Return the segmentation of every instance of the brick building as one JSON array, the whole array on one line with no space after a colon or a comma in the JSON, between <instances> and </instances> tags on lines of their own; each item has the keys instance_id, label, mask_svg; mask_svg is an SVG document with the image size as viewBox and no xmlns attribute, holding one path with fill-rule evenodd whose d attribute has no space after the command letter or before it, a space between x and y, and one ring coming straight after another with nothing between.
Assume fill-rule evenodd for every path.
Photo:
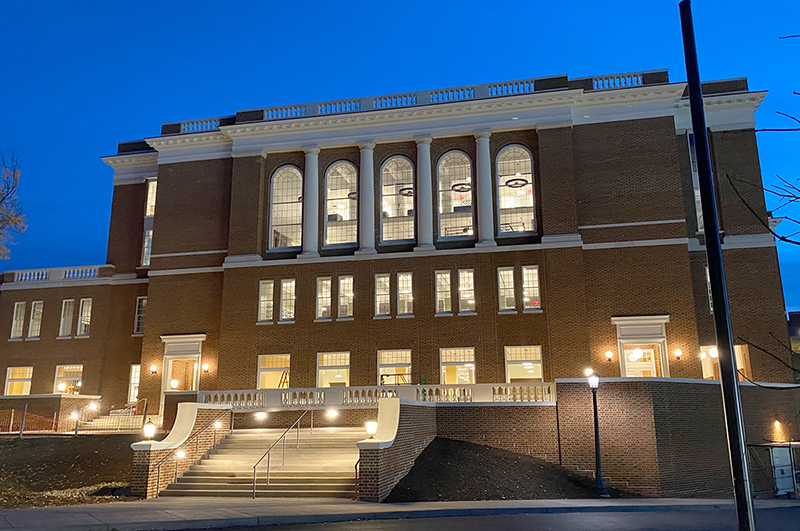
<instances>
[{"instance_id":1,"label":"brick building","mask_svg":"<svg viewBox=\"0 0 800 531\"><path fill-rule=\"evenodd\" d=\"M145 396L156 409L168 391L378 386L410 383L459 387L487 383L530 384L580 377L589 366L602 377L715 378L718 374L686 84L669 82L666 70L574 80L561 76L358 99L240 111L227 117L163 124L160 136L119 144L118 154L102 158L114 171L114 193L106 264L93 267L5 272L0 289L0 364L5 396L68 394L101 395L102 410L116 409ZM749 91L745 78L704 84L737 358L745 376L758 381L789 382L793 375L780 361L746 345L775 346L773 352L790 360L773 339L789 340L774 239L736 197L727 176L735 181L766 222L753 115L766 93Z\"/></svg>"}]
</instances>

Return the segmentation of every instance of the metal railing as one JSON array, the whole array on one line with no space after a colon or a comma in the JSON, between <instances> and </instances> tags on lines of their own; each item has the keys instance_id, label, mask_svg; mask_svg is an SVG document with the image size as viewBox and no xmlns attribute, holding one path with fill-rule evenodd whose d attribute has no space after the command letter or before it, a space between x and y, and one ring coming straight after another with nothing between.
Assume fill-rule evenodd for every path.
<instances>
[{"instance_id":1,"label":"metal railing","mask_svg":"<svg viewBox=\"0 0 800 531\"><path fill-rule=\"evenodd\" d=\"M281 436L261 457L253 466L253 499L256 499L257 479L257 467L266 457L267 461L267 473L266 477L267 485L270 485L270 466L271 452L277 444L283 441L282 462L282 466L285 465L286 441L286 436L292 428L297 427L297 440L296 445L299 450L300 420L309 412L306 410L296 419L294 423L285 430ZM313 413L312 415L312 431L313 429Z\"/></svg>"},{"instance_id":2,"label":"metal railing","mask_svg":"<svg viewBox=\"0 0 800 531\"><path fill-rule=\"evenodd\" d=\"M187 446L193 441L195 441L195 455L193 465L203 456L199 454L199 437L218 422L225 415L230 414L231 432L233 427L233 420L234 418L232 410L225 410L216 417L194 435L188 439L163 459L156 465L157 472L156 493L157 498L161 490L160 486L161 466L176 456L178 452ZM216 428L214 428L214 441L211 447L205 451L203 455L216 447L217 442ZM175 465L175 469L173 482L177 481L178 473L178 461L176 460Z\"/></svg>"}]
</instances>

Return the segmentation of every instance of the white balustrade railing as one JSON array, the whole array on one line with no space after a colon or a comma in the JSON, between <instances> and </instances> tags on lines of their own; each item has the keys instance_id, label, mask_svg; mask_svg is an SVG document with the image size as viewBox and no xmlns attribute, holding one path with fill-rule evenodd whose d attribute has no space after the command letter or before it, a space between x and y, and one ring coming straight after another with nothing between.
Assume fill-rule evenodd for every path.
<instances>
[{"instance_id":1,"label":"white balustrade railing","mask_svg":"<svg viewBox=\"0 0 800 531\"><path fill-rule=\"evenodd\" d=\"M14 282L53 282L63 280L76 280L96 278L99 276L99 271L101 266L78 266L80 267L62 268L54 268L34 270L14 271Z\"/></svg>"},{"instance_id":2,"label":"white balustrade railing","mask_svg":"<svg viewBox=\"0 0 800 531\"><path fill-rule=\"evenodd\" d=\"M210 119L205 119L186 121L180 122L180 133L191 133L218 130L221 118L208 118Z\"/></svg>"},{"instance_id":3,"label":"white balustrade railing","mask_svg":"<svg viewBox=\"0 0 800 531\"><path fill-rule=\"evenodd\" d=\"M634 73L630 74L626 74L597 77L592 78L593 90L603 90L634 87L643 85L642 77L642 73Z\"/></svg>"},{"instance_id":4,"label":"white balustrade railing","mask_svg":"<svg viewBox=\"0 0 800 531\"><path fill-rule=\"evenodd\" d=\"M531 383L529 384L489 384L369 386L243 390L198 391L198 402L207 404L226 405L236 410L280 409L377 407L380 398L400 398L406 400L427 402L456 403L516 402L525 403L555 401L555 383Z\"/></svg>"},{"instance_id":5,"label":"white balustrade railing","mask_svg":"<svg viewBox=\"0 0 800 531\"><path fill-rule=\"evenodd\" d=\"M534 79L530 79L524 80L489 84L488 88L488 97L495 97L512 95L532 93L534 92Z\"/></svg>"}]
</instances>

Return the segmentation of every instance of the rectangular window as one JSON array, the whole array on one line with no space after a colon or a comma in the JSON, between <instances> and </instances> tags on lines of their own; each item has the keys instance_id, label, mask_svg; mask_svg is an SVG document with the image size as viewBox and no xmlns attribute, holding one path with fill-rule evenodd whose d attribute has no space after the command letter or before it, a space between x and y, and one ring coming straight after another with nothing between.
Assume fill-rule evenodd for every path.
<instances>
[{"instance_id":1,"label":"rectangular window","mask_svg":"<svg viewBox=\"0 0 800 531\"><path fill-rule=\"evenodd\" d=\"M524 311L537 311L541 309L538 266L523 266L522 270L523 276L523 295Z\"/></svg>"},{"instance_id":2,"label":"rectangular window","mask_svg":"<svg viewBox=\"0 0 800 531\"><path fill-rule=\"evenodd\" d=\"M327 320L331 319L331 300L332 281L330 277L317 278L316 314L316 319Z\"/></svg>"},{"instance_id":3,"label":"rectangular window","mask_svg":"<svg viewBox=\"0 0 800 531\"><path fill-rule=\"evenodd\" d=\"M149 217L154 215L155 209L156 199L157 181L153 179L147 181L147 192L146 207L145 216Z\"/></svg>"},{"instance_id":4,"label":"rectangular window","mask_svg":"<svg viewBox=\"0 0 800 531\"><path fill-rule=\"evenodd\" d=\"M332 352L330 353L318 353L317 372L317 387L344 387L349 386L349 366L350 352Z\"/></svg>"},{"instance_id":5,"label":"rectangular window","mask_svg":"<svg viewBox=\"0 0 800 531\"><path fill-rule=\"evenodd\" d=\"M476 310L476 305L474 289L474 281L473 270L469 269L470 270L458 270L459 282L459 313L474 313Z\"/></svg>"},{"instance_id":6,"label":"rectangular window","mask_svg":"<svg viewBox=\"0 0 800 531\"><path fill-rule=\"evenodd\" d=\"M74 300L69 299L67 300L63 300L59 332L59 337L70 337L72 330L73 315L74 309Z\"/></svg>"},{"instance_id":7,"label":"rectangular window","mask_svg":"<svg viewBox=\"0 0 800 531\"><path fill-rule=\"evenodd\" d=\"M295 300L296 296L295 294L296 284L294 279L281 280L281 306L280 321L294 321L295 317Z\"/></svg>"},{"instance_id":8,"label":"rectangular window","mask_svg":"<svg viewBox=\"0 0 800 531\"><path fill-rule=\"evenodd\" d=\"M128 402L129 404L134 403L138 400L139 394L139 385L140 379L141 365L137 364L133 364L131 367L129 382Z\"/></svg>"},{"instance_id":9,"label":"rectangular window","mask_svg":"<svg viewBox=\"0 0 800 531\"><path fill-rule=\"evenodd\" d=\"M88 336L90 332L90 328L92 305L92 298L85 298L80 300L79 314L78 331L77 336Z\"/></svg>"},{"instance_id":10,"label":"rectangular window","mask_svg":"<svg viewBox=\"0 0 800 531\"><path fill-rule=\"evenodd\" d=\"M707 286L707 292L708 300L709 312L713 314L714 309L713 308L713 304L712 289L711 285L709 268L706 264L705 269L705 275Z\"/></svg>"},{"instance_id":11,"label":"rectangular window","mask_svg":"<svg viewBox=\"0 0 800 531\"><path fill-rule=\"evenodd\" d=\"M22 338L23 332L26 306L26 302L16 302L14 306L14 312L13 316L11 333L10 338L15 339Z\"/></svg>"},{"instance_id":12,"label":"rectangular window","mask_svg":"<svg viewBox=\"0 0 800 531\"><path fill-rule=\"evenodd\" d=\"M40 338L43 309L43 301L34 301L32 304L29 327L28 334L28 338Z\"/></svg>"},{"instance_id":13,"label":"rectangular window","mask_svg":"<svg viewBox=\"0 0 800 531\"><path fill-rule=\"evenodd\" d=\"M21 395L29 395L30 391L33 367L8 367L5 386L4 395L12 395L16 396Z\"/></svg>"},{"instance_id":14,"label":"rectangular window","mask_svg":"<svg viewBox=\"0 0 800 531\"><path fill-rule=\"evenodd\" d=\"M719 357L718 349L712 345L705 347L701 347L701 363L703 378L716 380L720 380ZM747 369L745 361L745 357L749 354L747 345L734 345L734 353L736 361L737 369L746 375ZM738 376L740 381L745 381L744 376L740 373Z\"/></svg>"},{"instance_id":15,"label":"rectangular window","mask_svg":"<svg viewBox=\"0 0 800 531\"><path fill-rule=\"evenodd\" d=\"M412 273L398 273L397 277L398 303L398 315L413 315L413 298L412 277Z\"/></svg>"},{"instance_id":16,"label":"rectangular window","mask_svg":"<svg viewBox=\"0 0 800 531\"><path fill-rule=\"evenodd\" d=\"M279 354L277 355L260 355L258 359L259 363L258 368L258 389L270 389L289 388L289 382L290 360L290 354Z\"/></svg>"},{"instance_id":17,"label":"rectangular window","mask_svg":"<svg viewBox=\"0 0 800 531\"><path fill-rule=\"evenodd\" d=\"M515 347L505 347L506 371L506 383L526 383L539 382L543 381L542 362L542 355L541 346L519 346Z\"/></svg>"},{"instance_id":18,"label":"rectangular window","mask_svg":"<svg viewBox=\"0 0 800 531\"><path fill-rule=\"evenodd\" d=\"M452 313L451 298L451 272L449 271L436 271L435 275L436 279L436 302L437 300L436 312L441 314L448 313Z\"/></svg>"},{"instance_id":19,"label":"rectangular window","mask_svg":"<svg viewBox=\"0 0 800 531\"><path fill-rule=\"evenodd\" d=\"M411 384L411 350L382 350L378 352L378 385L406 385Z\"/></svg>"},{"instance_id":20,"label":"rectangular window","mask_svg":"<svg viewBox=\"0 0 800 531\"><path fill-rule=\"evenodd\" d=\"M56 369L56 376L54 386L54 393L73 394L80 394L82 383L82 375L83 365L59 365Z\"/></svg>"},{"instance_id":21,"label":"rectangular window","mask_svg":"<svg viewBox=\"0 0 800 531\"><path fill-rule=\"evenodd\" d=\"M153 230L148 228L144 233L142 249L141 263L142 267L149 267L151 255Z\"/></svg>"},{"instance_id":22,"label":"rectangular window","mask_svg":"<svg viewBox=\"0 0 800 531\"><path fill-rule=\"evenodd\" d=\"M375 277L375 316L390 316L390 274L377 274Z\"/></svg>"},{"instance_id":23,"label":"rectangular window","mask_svg":"<svg viewBox=\"0 0 800 531\"><path fill-rule=\"evenodd\" d=\"M704 227L699 180L699 176L694 133L689 133L688 136L689 151L692 179L694 204L697 224L697 232L704 232Z\"/></svg>"},{"instance_id":24,"label":"rectangular window","mask_svg":"<svg viewBox=\"0 0 800 531\"><path fill-rule=\"evenodd\" d=\"M499 304L499 310L502 312L512 312L516 311L516 305L514 285L514 267L504 267L502 268L498 268L498 282Z\"/></svg>"},{"instance_id":25,"label":"rectangular window","mask_svg":"<svg viewBox=\"0 0 800 531\"><path fill-rule=\"evenodd\" d=\"M455 348L453 349L440 349L441 369L441 383L445 385L472 384L475 383L475 377L474 348Z\"/></svg>"},{"instance_id":26,"label":"rectangular window","mask_svg":"<svg viewBox=\"0 0 800 531\"><path fill-rule=\"evenodd\" d=\"M260 322L267 322L272 321L273 317L274 295L274 280L262 280L259 284L259 297L258 320Z\"/></svg>"},{"instance_id":27,"label":"rectangular window","mask_svg":"<svg viewBox=\"0 0 800 531\"><path fill-rule=\"evenodd\" d=\"M339 319L353 318L353 302L354 304L353 280L353 276L343 276L339 278L339 304L338 313Z\"/></svg>"},{"instance_id":28,"label":"rectangular window","mask_svg":"<svg viewBox=\"0 0 800 531\"><path fill-rule=\"evenodd\" d=\"M147 297L137 297L136 302L135 324L134 329L134 334L144 334L144 323L145 313L147 302Z\"/></svg>"}]
</instances>

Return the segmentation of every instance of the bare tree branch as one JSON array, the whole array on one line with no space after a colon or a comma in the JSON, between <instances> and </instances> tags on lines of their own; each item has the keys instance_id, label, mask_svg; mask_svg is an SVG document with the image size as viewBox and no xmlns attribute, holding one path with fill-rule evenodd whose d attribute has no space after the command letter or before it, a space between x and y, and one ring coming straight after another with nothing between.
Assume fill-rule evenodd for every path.
<instances>
[{"instance_id":1,"label":"bare tree branch","mask_svg":"<svg viewBox=\"0 0 800 531\"><path fill-rule=\"evenodd\" d=\"M784 236L777 234L772 227L770 227L769 222L763 219L745 199L734 182L735 179L730 176L730 174L726 173L726 177L737 196L742 203L768 232L775 238L782 242L796 245L800 245L800 241ZM791 221L797 223L797 221L790 218L787 218Z\"/></svg>"},{"instance_id":2,"label":"bare tree branch","mask_svg":"<svg viewBox=\"0 0 800 531\"><path fill-rule=\"evenodd\" d=\"M800 35L789 35L787 36L780 36L779 39L799 38L800 38Z\"/></svg>"},{"instance_id":3,"label":"bare tree branch","mask_svg":"<svg viewBox=\"0 0 800 531\"><path fill-rule=\"evenodd\" d=\"M25 217L18 199L17 190L21 173L16 155L12 152L7 164L5 157L0 154L0 258L8 258L9 252L8 245L13 244L13 234L21 234L27 229Z\"/></svg>"},{"instance_id":4,"label":"bare tree branch","mask_svg":"<svg viewBox=\"0 0 800 531\"><path fill-rule=\"evenodd\" d=\"M765 349L756 345L750 341L746 340L740 336L736 336L738 340L768 355L795 373L800 373L800 370L796 369L776 355Z\"/></svg>"}]
</instances>

